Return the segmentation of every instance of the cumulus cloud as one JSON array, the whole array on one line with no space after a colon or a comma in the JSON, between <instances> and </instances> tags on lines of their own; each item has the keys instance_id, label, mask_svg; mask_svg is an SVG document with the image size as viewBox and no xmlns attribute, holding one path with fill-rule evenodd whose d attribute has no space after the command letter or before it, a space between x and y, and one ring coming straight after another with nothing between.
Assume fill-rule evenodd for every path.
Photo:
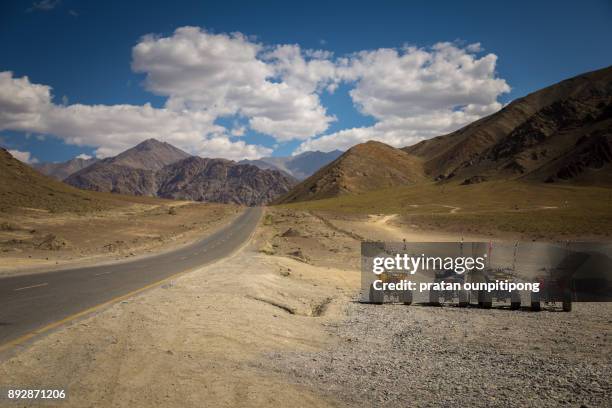
<instances>
[{"instance_id":1,"label":"cumulus cloud","mask_svg":"<svg viewBox=\"0 0 612 408\"><path fill-rule=\"evenodd\" d=\"M246 158L254 158L269 153L269 149L240 142L233 142L224 134L225 128L214 124L215 117L205 111L176 111L168 109L157 109L148 104L142 105L91 105L75 104L66 106L53 104L50 87L31 83L27 77L13 79L12 72L0 72L0 130L10 129L19 131L52 134L62 138L67 143L80 146L97 146L96 156L100 158L114 155L148 138L155 138L166 141L193 153L209 157ZM210 150L219 145L220 138L226 138L223 151ZM215 143L210 142L209 138L214 138Z\"/></svg>"},{"instance_id":2,"label":"cumulus cloud","mask_svg":"<svg viewBox=\"0 0 612 408\"><path fill-rule=\"evenodd\" d=\"M268 156L272 153L272 149L261 146L254 145L250 145L241 140L234 142L230 141L228 138L219 136L207 139L203 141L201 146L200 151L205 152L217 152L213 155L209 154L202 154L206 157L218 157L229 158L235 160L239 160L245 158L258 158Z\"/></svg>"},{"instance_id":3,"label":"cumulus cloud","mask_svg":"<svg viewBox=\"0 0 612 408\"><path fill-rule=\"evenodd\" d=\"M360 53L349 62L344 75L350 79L356 78L356 86L350 93L353 100L362 112L380 119L391 117L409 117L437 110L495 105L497 97L500 93L510 91L504 80L495 78L495 68L497 57L493 54L478 58L466 49L461 49L450 43L439 43L429 50L410 47L402 50L386 49Z\"/></svg>"},{"instance_id":4,"label":"cumulus cloud","mask_svg":"<svg viewBox=\"0 0 612 408\"><path fill-rule=\"evenodd\" d=\"M88 160L92 159L93 157L89 155L85 154L80 154L75 157L75 158L79 159Z\"/></svg>"},{"instance_id":5,"label":"cumulus cloud","mask_svg":"<svg viewBox=\"0 0 612 408\"><path fill-rule=\"evenodd\" d=\"M238 115L247 118L250 129L275 137L279 141L308 138L325 131L334 117L327 115L312 84L313 79L306 74L296 79L297 70L286 65L276 66L273 61L284 61L300 53L299 49L278 47L273 53L265 52L263 46L250 40L240 33L228 34L213 34L196 27L181 27L168 37L145 36L133 49L132 70L146 74L146 86L151 92L168 97L166 107L173 110L195 110L204 111L216 117ZM322 69L316 61L310 70ZM321 64L334 66L331 62L321 60Z\"/></svg>"},{"instance_id":6,"label":"cumulus cloud","mask_svg":"<svg viewBox=\"0 0 612 408\"><path fill-rule=\"evenodd\" d=\"M336 149L345 150L356 144L371 140L377 140L396 147L403 147L411 145L423 140L453 131L481 117L477 115L467 115L461 111L452 112L434 111L417 117L395 118L389 118L378 122L372 126L345 129L318 138L305 141L296 149L295 155L306 151L331 151Z\"/></svg>"},{"instance_id":7,"label":"cumulus cloud","mask_svg":"<svg viewBox=\"0 0 612 408\"><path fill-rule=\"evenodd\" d=\"M263 45L240 33L216 34L197 27L183 27L166 37L151 35L143 36L132 50L132 70L144 74L146 90L167 98L162 109L148 105L95 105L69 104L68 97L55 104L50 86L30 82L27 77L15 78L11 72L0 72L0 129L55 135L71 145L96 147L95 155L101 158L116 154L148 138L164 140L194 154L235 159L263 157L273 150L261 145L248 144L244 137L251 130L274 137L276 144L292 140L303 141L295 151L344 149L373 138L396 146L410 145L423 139L450 132L500 109L499 96L510 89L507 83L496 75L497 55L484 53L481 44L440 43L424 48L409 46L368 50L338 57L325 50L306 50L295 44ZM336 118L322 105L321 94L335 92L340 84L347 84L352 103L359 112L376 120L373 126L343 129L333 133L325 133ZM221 125L219 119L234 120L228 128Z\"/></svg>"},{"instance_id":8,"label":"cumulus cloud","mask_svg":"<svg viewBox=\"0 0 612 408\"><path fill-rule=\"evenodd\" d=\"M12 72L0 72L0 129L8 129L38 132L45 127L41 122L41 114L45 112L51 105L51 98L50 87L44 85L32 84L27 77L19 78L13 78Z\"/></svg>"},{"instance_id":9,"label":"cumulus cloud","mask_svg":"<svg viewBox=\"0 0 612 408\"><path fill-rule=\"evenodd\" d=\"M401 49L382 49L360 52L338 60L336 74L341 80L355 83L350 95L357 109L365 115L374 117L378 121L374 126L348 129L303 142L296 151L345 149L353 145L370 139L382 141L397 146L406 146L427 138L453 131L475 120L499 110L502 106L497 100L499 95L510 90L508 84L502 79L496 77L495 70L497 58L493 53L478 58L477 53L482 51L480 44L471 44L463 48L451 43L439 43L430 48L405 47Z\"/></svg>"},{"instance_id":10,"label":"cumulus cloud","mask_svg":"<svg viewBox=\"0 0 612 408\"><path fill-rule=\"evenodd\" d=\"M291 86L305 91L311 93L317 91L327 90L333 92L336 88L340 79L337 73L337 69L336 64L331 60L334 55L330 52L322 50L303 50L297 45L279 45L270 50L263 56L265 60L271 63L276 73L283 81Z\"/></svg>"},{"instance_id":11,"label":"cumulus cloud","mask_svg":"<svg viewBox=\"0 0 612 408\"><path fill-rule=\"evenodd\" d=\"M26 151L12 150L8 150L9 153L15 158L25 163L30 164L38 163L38 159L34 158L31 154L31 153Z\"/></svg>"}]
</instances>

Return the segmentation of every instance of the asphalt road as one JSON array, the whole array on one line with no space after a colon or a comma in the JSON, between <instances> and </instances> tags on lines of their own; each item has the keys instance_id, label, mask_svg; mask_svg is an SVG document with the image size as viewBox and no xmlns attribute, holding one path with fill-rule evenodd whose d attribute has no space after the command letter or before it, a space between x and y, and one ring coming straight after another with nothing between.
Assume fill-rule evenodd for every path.
<instances>
[{"instance_id":1,"label":"asphalt road","mask_svg":"<svg viewBox=\"0 0 612 408\"><path fill-rule=\"evenodd\" d=\"M15 340L86 310L160 281L178 273L207 264L227 256L247 241L255 228L262 213L262 208L249 208L229 225L202 240L176 250L132 261L105 265L84 267L33 274L0 278L0 347Z\"/></svg>"}]
</instances>

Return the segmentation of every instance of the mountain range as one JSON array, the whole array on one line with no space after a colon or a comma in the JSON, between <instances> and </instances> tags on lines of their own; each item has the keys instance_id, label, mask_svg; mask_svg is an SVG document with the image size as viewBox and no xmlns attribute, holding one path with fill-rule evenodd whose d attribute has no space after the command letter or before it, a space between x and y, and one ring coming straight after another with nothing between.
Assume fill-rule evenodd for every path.
<instances>
[{"instance_id":1,"label":"mountain range","mask_svg":"<svg viewBox=\"0 0 612 408\"><path fill-rule=\"evenodd\" d=\"M99 161L95 158L87 159L76 157L65 162L55 163L33 163L32 166L40 172L57 180L61 181L63 180L72 174Z\"/></svg>"},{"instance_id":2,"label":"mountain range","mask_svg":"<svg viewBox=\"0 0 612 408\"><path fill-rule=\"evenodd\" d=\"M357 194L381 188L429 183L451 183L462 185L503 180L570 184L612 185L612 66L571 78L515 100L499 111L449 134L422 141L412 146L397 148L378 142L371 141L354 146L345 152L308 152L289 157L271 157L237 163L229 160L195 157L169 144L150 139L114 157L98 160L74 159L66 163L36 165L39 170L58 179L68 174L64 182L81 189L139 195L250 205L259 205L271 202L284 203L328 198L346 194Z\"/></svg>"},{"instance_id":3,"label":"mountain range","mask_svg":"<svg viewBox=\"0 0 612 408\"><path fill-rule=\"evenodd\" d=\"M515 100L499 111L449 134L437 137L400 149L377 142L369 142L355 146L302 182L275 202L286 203L326 198L394 186L412 185L424 182L454 183L463 185L495 180L518 180L534 182L612 185L612 67L602 69L574 77Z\"/></svg>"},{"instance_id":4,"label":"mountain range","mask_svg":"<svg viewBox=\"0 0 612 408\"><path fill-rule=\"evenodd\" d=\"M330 152L312 151L303 152L294 156L278 157L266 157L255 160L243 160L238 163L245 164L251 164L263 169L275 169L284 172L298 180L302 180L310 176L320 169L340 156L343 152L339 150L335 150Z\"/></svg>"},{"instance_id":5,"label":"mountain range","mask_svg":"<svg viewBox=\"0 0 612 408\"><path fill-rule=\"evenodd\" d=\"M178 199L239 204L251 206L264 204L289 190L295 183L294 179L276 170L263 170L248 164L239 164L230 160L201 158L193 156L167 143L149 139L114 157L103 159L68 176L64 182L78 188L97 191Z\"/></svg>"},{"instance_id":6,"label":"mountain range","mask_svg":"<svg viewBox=\"0 0 612 408\"><path fill-rule=\"evenodd\" d=\"M287 192L299 179L303 179L342 154L342 151L322 152L307 152L287 157L267 157L256 160L243 160L237 163L228 160L203 158L193 156L167 143L150 139L116 156L100 160L76 158L60 163L37 163L32 166L44 174L76 187L87 190L159 197L251 205L259 205L264 204Z\"/></svg>"}]
</instances>

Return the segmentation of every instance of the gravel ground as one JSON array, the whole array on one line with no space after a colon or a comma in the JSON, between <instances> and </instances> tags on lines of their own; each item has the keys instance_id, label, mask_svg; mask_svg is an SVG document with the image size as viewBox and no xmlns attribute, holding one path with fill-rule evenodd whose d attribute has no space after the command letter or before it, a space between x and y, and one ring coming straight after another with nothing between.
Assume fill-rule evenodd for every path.
<instances>
[{"instance_id":1,"label":"gravel ground","mask_svg":"<svg viewBox=\"0 0 612 408\"><path fill-rule=\"evenodd\" d=\"M346 320L330 325L326 328L338 339L337 345L322 352L278 353L269 354L259 367L276 370L286 376L290 382L313 389L350 406L375 406L379 407L420 406L552 407L563 406L610 407L612 398L612 303L577 304L571 313L544 311L538 313L503 309L486 310L469 308L388 305L376 306L356 303L348 305Z\"/></svg>"}]
</instances>

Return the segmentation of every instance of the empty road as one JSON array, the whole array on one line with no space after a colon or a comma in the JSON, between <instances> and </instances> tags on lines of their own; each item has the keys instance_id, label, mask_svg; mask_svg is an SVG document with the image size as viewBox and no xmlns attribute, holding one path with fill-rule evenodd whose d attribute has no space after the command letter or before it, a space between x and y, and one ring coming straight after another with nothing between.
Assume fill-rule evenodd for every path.
<instances>
[{"instance_id":1,"label":"empty road","mask_svg":"<svg viewBox=\"0 0 612 408\"><path fill-rule=\"evenodd\" d=\"M12 344L33 336L57 323L104 303L161 281L178 273L198 267L228 256L248 240L255 228L262 213L262 208L249 208L226 227L199 241L176 250L128 262L61 270L35 274L0 278L0 351Z\"/></svg>"}]
</instances>

